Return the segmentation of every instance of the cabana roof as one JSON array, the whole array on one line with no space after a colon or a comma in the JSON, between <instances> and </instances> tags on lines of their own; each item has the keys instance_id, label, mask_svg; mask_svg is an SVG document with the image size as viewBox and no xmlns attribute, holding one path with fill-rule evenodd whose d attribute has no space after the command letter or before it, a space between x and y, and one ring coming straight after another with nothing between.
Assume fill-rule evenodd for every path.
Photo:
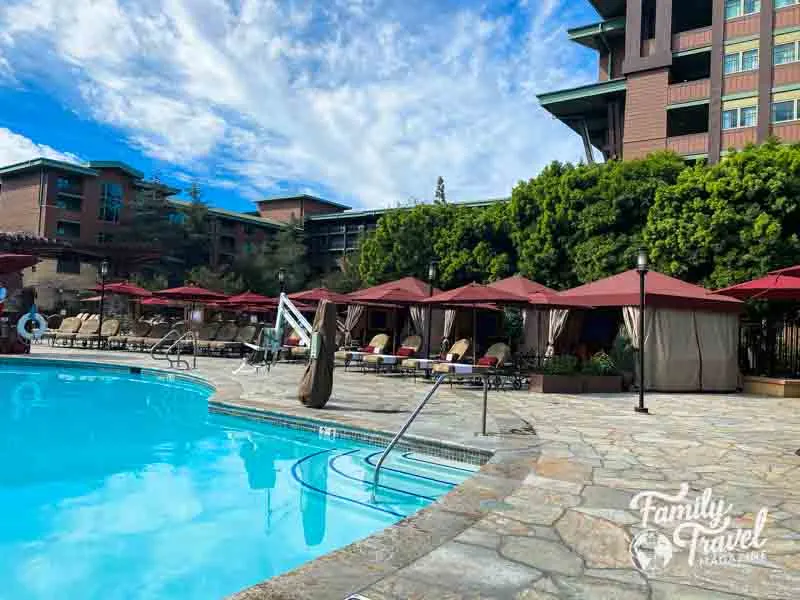
<instances>
[{"instance_id":1,"label":"cabana roof","mask_svg":"<svg viewBox=\"0 0 800 600\"><path fill-rule=\"evenodd\" d=\"M475 283L471 283L455 289L439 293L425 300L425 304L442 305L468 305L491 304L514 304L523 305L527 303L527 296Z\"/></svg>"},{"instance_id":2,"label":"cabana roof","mask_svg":"<svg viewBox=\"0 0 800 600\"><path fill-rule=\"evenodd\" d=\"M383 295L390 290L394 291L401 290L405 293L406 302L411 298L415 301L421 301L429 297L430 293L430 286L429 284L414 277L406 277L397 280L381 284L353 292L349 296L350 300L354 302L375 300ZM440 290L434 288L432 293L437 294Z\"/></svg>"},{"instance_id":3,"label":"cabana roof","mask_svg":"<svg viewBox=\"0 0 800 600\"><path fill-rule=\"evenodd\" d=\"M689 309L702 309L714 311L740 312L742 305L741 301L710 292L706 289L654 271L649 271L646 277L646 305L664 308ZM638 306L640 290L640 274L634 269L607 278L555 294L554 303L575 307L603 307Z\"/></svg>"},{"instance_id":4,"label":"cabana roof","mask_svg":"<svg viewBox=\"0 0 800 600\"><path fill-rule=\"evenodd\" d=\"M539 293L556 293L556 291L539 283L519 275L516 275L487 285L489 287L521 296L527 296Z\"/></svg>"}]
</instances>

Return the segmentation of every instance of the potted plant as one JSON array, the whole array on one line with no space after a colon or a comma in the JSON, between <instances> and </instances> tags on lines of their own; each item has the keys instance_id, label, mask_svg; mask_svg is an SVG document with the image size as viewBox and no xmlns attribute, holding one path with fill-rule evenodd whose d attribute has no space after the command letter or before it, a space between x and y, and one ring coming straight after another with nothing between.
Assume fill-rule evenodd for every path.
<instances>
[{"instance_id":1,"label":"potted plant","mask_svg":"<svg viewBox=\"0 0 800 600\"><path fill-rule=\"evenodd\" d=\"M577 357L566 355L551 357L530 376L529 390L534 392L545 393L579 394L582 390L582 379L579 373Z\"/></svg>"},{"instance_id":2,"label":"potted plant","mask_svg":"<svg viewBox=\"0 0 800 600\"><path fill-rule=\"evenodd\" d=\"M623 379L611 357L602 351L595 354L587 361L583 365L582 372L583 392L590 393L618 393L622 391Z\"/></svg>"}]
</instances>

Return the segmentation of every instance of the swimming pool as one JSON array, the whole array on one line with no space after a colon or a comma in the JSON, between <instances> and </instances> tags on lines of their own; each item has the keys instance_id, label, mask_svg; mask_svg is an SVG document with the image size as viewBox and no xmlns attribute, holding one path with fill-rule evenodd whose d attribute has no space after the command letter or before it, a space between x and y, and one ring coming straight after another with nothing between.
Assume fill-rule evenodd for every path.
<instances>
[{"instance_id":1,"label":"swimming pool","mask_svg":"<svg viewBox=\"0 0 800 600\"><path fill-rule=\"evenodd\" d=\"M371 500L371 479L381 449L342 439L321 439L318 434L208 412L207 401L213 390L197 381L156 373L17 360L0 363L0 597L17 599L100 598L216 599L276 575L386 527L430 503L469 476L478 467L399 450L385 464L376 501Z\"/></svg>"}]
</instances>

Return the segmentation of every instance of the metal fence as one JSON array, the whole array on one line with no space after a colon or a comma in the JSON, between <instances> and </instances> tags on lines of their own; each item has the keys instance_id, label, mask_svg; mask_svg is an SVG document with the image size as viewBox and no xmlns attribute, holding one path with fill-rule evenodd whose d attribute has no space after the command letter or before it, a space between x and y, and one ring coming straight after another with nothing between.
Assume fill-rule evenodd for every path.
<instances>
[{"instance_id":1,"label":"metal fence","mask_svg":"<svg viewBox=\"0 0 800 600\"><path fill-rule=\"evenodd\" d=\"M777 321L747 322L743 323L740 330L739 361L741 371L745 374L778 377L800 377L800 319L794 318Z\"/></svg>"}]
</instances>

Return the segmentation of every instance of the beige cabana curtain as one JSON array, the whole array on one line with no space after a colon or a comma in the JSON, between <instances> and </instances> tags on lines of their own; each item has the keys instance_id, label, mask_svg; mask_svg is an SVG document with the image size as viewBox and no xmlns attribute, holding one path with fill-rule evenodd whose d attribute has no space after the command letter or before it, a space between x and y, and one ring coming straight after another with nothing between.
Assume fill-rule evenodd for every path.
<instances>
[{"instance_id":1,"label":"beige cabana curtain","mask_svg":"<svg viewBox=\"0 0 800 600\"><path fill-rule=\"evenodd\" d=\"M349 344L351 342L352 332L355 328L364 312L366 306L357 304L351 304L348 306L344 324L345 344Z\"/></svg>"},{"instance_id":2,"label":"beige cabana curtain","mask_svg":"<svg viewBox=\"0 0 800 600\"><path fill-rule=\"evenodd\" d=\"M443 340L450 341L450 337L452 333L455 320L456 316L456 309L447 309L444 313Z\"/></svg>"},{"instance_id":3,"label":"beige cabana curtain","mask_svg":"<svg viewBox=\"0 0 800 600\"><path fill-rule=\"evenodd\" d=\"M522 351L542 356L546 351L548 343L548 316L546 311L535 309L526 309L522 311L523 327L523 337L521 347Z\"/></svg>"},{"instance_id":4,"label":"beige cabana curtain","mask_svg":"<svg viewBox=\"0 0 800 600\"><path fill-rule=\"evenodd\" d=\"M644 349L645 355L645 389L670 392L695 391L734 391L738 384L737 348L738 344L738 315L734 313L720 313L684 310L646 308ZM634 348L639 349L638 331L639 323L639 308L629 306L622 308L626 330ZM638 381L638 358L636 365Z\"/></svg>"},{"instance_id":5,"label":"beige cabana curtain","mask_svg":"<svg viewBox=\"0 0 800 600\"><path fill-rule=\"evenodd\" d=\"M707 391L734 391L738 388L739 378L738 358L739 332L739 315L735 313L716 313L700 311L696 311L694 315L697 339L702 362L701 381L701 389Z\"/></svg>"},{"instance_id":6,"label":"beige cabana curtain","mask_svg":"<svg viewBox=\"0 0 800 600\"><path fill-rule=\"evenodd\" d=\"M547 341L546 356L553 356L555 349L555 345L556 341L563 330L570 312L568 309L559 309L550 309L548 317L548 328Z\"/></svg>"}]
</instances>

